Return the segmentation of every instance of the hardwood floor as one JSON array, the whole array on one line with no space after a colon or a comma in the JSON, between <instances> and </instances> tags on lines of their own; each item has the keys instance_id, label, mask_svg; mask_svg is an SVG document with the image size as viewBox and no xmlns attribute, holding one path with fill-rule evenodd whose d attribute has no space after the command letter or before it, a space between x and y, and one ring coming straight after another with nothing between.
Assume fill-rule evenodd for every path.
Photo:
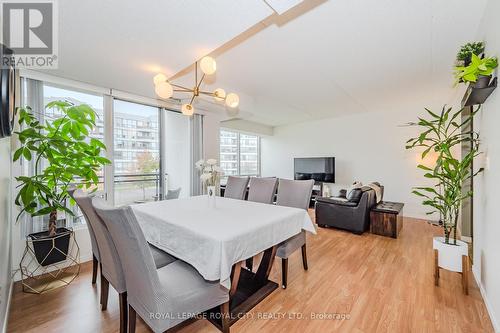
<instances>
[{"instance_id":1,"label":"hardwood floor","mask_svg":"<svg viewBox=\"0 0 500 333\"><path fill-rule=\"evenodd\" d=\"M432 236L440 234L440 229L420 220L404 218L404 226L398 239L388 238L367 233L361 236L332 229L318 229L318 235L308 237L308 256L309 268L307 272L302 269L301 251L297 251L289 260L288 286L286 290L278 289L252 310L250 314L231 327L232 332L471 332L494 332L486 308L474 279L470 277L469 296L462 294L461 275L441 270L440 286L435 288L433 279L434 257L432 247ZM103 312L99 310L98 286L91 286L92 265L89 261L83 265L81 274L71 285L42 295L23 294L18 284L14 292L10 314L8 332L119 332L119 313L118 296L114 290L110 290L108 310ZM177 332L219 332L207 320L199 320L181 329ZM280 282L281 274L281 264L277 259L270 276L273 281ZM139 319L136 332L151 332ZM338 319L324 319L335 314L339 314Z\"/></svg>"}]
</instances>

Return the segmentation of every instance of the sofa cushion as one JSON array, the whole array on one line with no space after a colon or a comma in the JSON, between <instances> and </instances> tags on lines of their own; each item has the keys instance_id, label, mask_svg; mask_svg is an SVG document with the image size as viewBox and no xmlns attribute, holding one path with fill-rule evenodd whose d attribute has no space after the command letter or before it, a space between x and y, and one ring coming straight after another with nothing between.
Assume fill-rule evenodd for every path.
<instances>
[{"instance_id":1,"label":"sofa cushion","mask_svg":"<svg viewBox=\"0 0 500 333\"><path fill-rule=\"evenodd\" d=\"M362 189L358 188L354 189L353 189L348 193L347 198L347 200L351 202L359 203L360 200L363 192Z\"/></svg>"}]
</instances>

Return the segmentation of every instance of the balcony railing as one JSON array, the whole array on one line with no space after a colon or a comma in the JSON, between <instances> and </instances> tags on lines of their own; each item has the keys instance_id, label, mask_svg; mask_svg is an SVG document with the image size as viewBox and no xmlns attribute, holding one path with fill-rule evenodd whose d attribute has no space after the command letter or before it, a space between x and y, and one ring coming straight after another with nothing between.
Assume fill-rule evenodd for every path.
<instances>
[{"instance_id":1,"label":"balcony railing","mask_svg":"<svg viewBox=\"0 0 500 333\"><path fill-rule=\"evenodd\" d=\"M161 180L160 173L132 173L128 174L114 174L114 191L115 203L116 205L129 204L151 201L156 201L162 198L160 183ZM99 176L98 186L100 190L104 189L104 176Z\"/></svg>"}]
</instances>

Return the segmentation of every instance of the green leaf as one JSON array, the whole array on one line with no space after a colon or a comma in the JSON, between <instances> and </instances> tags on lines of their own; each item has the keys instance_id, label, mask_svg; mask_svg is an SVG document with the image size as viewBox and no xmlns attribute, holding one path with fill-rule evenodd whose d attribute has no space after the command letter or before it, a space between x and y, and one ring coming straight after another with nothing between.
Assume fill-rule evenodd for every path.
<instances>
[{"instance_id":1,"label":"green leaf","mask_svg":"<svg viewBox=\"0 0 500 333\"><path fill-rule=\"evenodd\" d=\"M31 160L32 156L30 151L28 150L30 149L22 148L22 153L25 159L29 161Z\"/></svg>"},{"instance_id":2,"label":"green leaf","mask_svg":"<svg viewBox=\"0 0 500 333\"><path fill-rule=\"evenodd\" d=\"M432 171L434 170L424 165L420 164L416 166L418 167L417 168L427 171Z\"/></svg>"},{"instance_id":3,"label":"green leaf","mask_svg":"<svg viewBox=\"0 0 500 333\"><path fill-rule=\"evenodd\" d=\"M17 149L15 153L14 152L13 162L16 162L20 157L23 153L24 148L22 147L18 149Z\"/></svg>"}]
</instances>

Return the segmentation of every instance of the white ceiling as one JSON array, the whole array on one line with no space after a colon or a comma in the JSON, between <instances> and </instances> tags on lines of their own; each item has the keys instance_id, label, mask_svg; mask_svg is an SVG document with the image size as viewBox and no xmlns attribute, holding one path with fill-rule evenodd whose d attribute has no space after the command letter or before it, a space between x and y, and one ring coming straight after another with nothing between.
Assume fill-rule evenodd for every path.
<instances>
[{"instance_id":1,"label":"white ceiling","mask_svg":"<svg viewBox=\"0 0 500 333\"><path fill-rule=\"evenodd\" d=\"M179 0L175 1L149 0L107 0L59 0L59 68L48 73L105 87L112 88L145 96L154 97L152 78L158 72L173 75L270 15L274 12L263 0Z\"/></svg>"},{"instance_id":2,"label":"white ceiling","mask_svg":"<svg viewBox=\"0 0 500 333\"><path fill-rule=\"evenodd\" d=\"M393 102L414 96L421 98L442 98L444 104L451 92L453 60L459 45L473 39L487 0L377 0L306 0L281 15L276 14L263 0L145 1L60 0L60 61L56 75L148 96L154 97L153 75L161 71L171 75L184 69L202 56L212 51L217 61L217 74L208 81L209 88L221 87L240 94L240 118L273 126L309 120L377 110ZM191 82L193 74L184 70L182 74L191 74L178 78L179 82ZM200 103L204 108L225 110L213 103ZM293 5L300 1L289 0Z\"/></svg>"}]
</instances>

